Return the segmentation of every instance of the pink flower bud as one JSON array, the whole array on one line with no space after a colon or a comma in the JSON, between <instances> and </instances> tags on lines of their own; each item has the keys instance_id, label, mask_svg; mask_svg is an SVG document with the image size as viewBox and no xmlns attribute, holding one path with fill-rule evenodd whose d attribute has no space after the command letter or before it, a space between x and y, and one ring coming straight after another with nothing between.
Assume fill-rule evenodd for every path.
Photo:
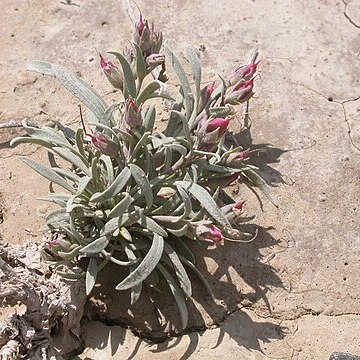
<instances>
[{"instance_id":1,"label":"pink flower bud","mask_svg":"<svg viewBox=\"0 0 360 360\"><path fill-rule=\"evenodd\" d=\"M100 54L100 65L107 78L112 85L116 88L122 90L123 90L123 78L122 73L113 61L106 59Z\"/></svg>"},{"instance_id":2,"label":"pink flower bud","mask_svg":"<svg viewBox=\"0 0 360 360\"><path fill-rule=\"evenodd\" d=\"M244 80L239 81L236 85L231 88L228 88L225 94L224 104L225 103L226 104L235 105L243 102L248 100L252 95L253 85L253 79L252 79L244 81Z\"/></svg>"},{"instance_id":3,"label":"pink flower bud","mask_svg":"<svg viewBox=\"0 0 360 360\"><path fill-rule=\"evenodd\" d=\"M246 201L242 200L238 202L234 205L233 206L233 210L235 210L239 212L241 212L242 211L245 204L245 202Z\"/></svg>"},{"instance_id":4,"label":"pink flower bud","mask_svg":"<svg viewBox=\"0 0 360 360\"><path fill-rule=\"evenodd\" d=\"M206 116L199 121L197 134L199 138L199 149L205 151L209 151L215 147L218 143L221 138L226 132L229 125L230 121L229 119L219 118L214 118L209 120Z\"/></svg>"},{"instance_id":5,"label":"pink flower bud","mask_svg":"<svg viewBox=\"0 0 360 360\"><path fill-rule=\"evenodd\" d=\"M257 63L250 64L244 65L239 66L233 70L226 80L230 86L234 85L240 81L250 79L255 73L257 69L257 67L260 62L259 60Z\"/></svg>"},{"instance_id":6,"label":"pink flower bud","mask_svg":"<svg viewBox=\"0 0 360 360\"><path fill-rule=\"evenodd\" d=\"M248 79L252 77L255 73L257 69L257 67L260 62L260 60L256 63L254 63L246 65L243 70L243 77L246 79Z\"/></svg>"},{"instance_id":7,"label":"pink flower bud","mask_svg":"<svg viewBox=\"0 0 360 360\"><path fill-rule=\"evenodd\" d=\"M234 152L227 156L226 161L225 160L226 165L235 166L239 165L243 165L243 161L248 158L252 150L248 149L243 151L238 151Z\"/></svg>"},{"instance_id":8,"label":"pink flower bud","mask_svg":"<svg viewBox=\"0 0 360 360\"><path fill-rule=\"evenodd\" d=\"M128 98L125 103L125 109L123 115L123 120L124 120L126 124L130 126L130 128L134 128L139 126L142 124L142 120L141 107L140 107L130 98Z\"/></svg>"},{"instance_id":9,"label":"pink flower bud","mask_svg":"<svg viewBox=\"0 0 360 360\"><path fill-rule=\"evenodd\" d=\"M229 119L217 118L213 118L215 119L211 119L208 124L206 129L208 133L216 131L218 131L218 134L219 138L223 136L227 130L229 125L230 121Z\"/></svg>"},{"instance_id":10,"label":"pink flower bud","mask_svg":"<svg viewBox=\"0 0 360 360\"><path fill-rule=\"evenodd\" d=\"M91 139L92 143L96 149L100 151L103 154L113 157L115 157L119 152L116 145L107 135L97 132L93 135L91 135Z\"/></svg>"},{"instance_id":11,"label":"pink flower bud","mask_svg":"<svg viewBox=\"0 0 360 360\"><path fill-rule=\"evenodd\" d=\"M141 14L139 21L136 25L135 33L134 38L134 42L139 46L142 51L145 58L152 54L158 54L162 45L162 35L160 32L156 32L153 23L150 28L148 21L142 18Z\"/></svg>"},{"instance_id":12,"label":"pink flower bud","mask_svg":"<svg viewBox=\"0 0 360 360\"><path fill-rule=\"evenodd\" d=\"M218 228L212 224L201 224L203 225L199 225L196 229L196 235L199 240L210 241L214 242L216 244L223 244L224 240L224 238L219 228Z\"/></svg>"},{"instance_id":13,"label":"pink flower bud","mask_svg":"<svg viewBox=\"0 0 360 360\"><path fill-rule=\"evenodd\" d=\"M48 245L52 247L58 247L62 250L69 250L71 243L65 239L57 238L58 239L51 240L47 242Z\"/></svg>"},{"instance_id":14,"label":"pink flower bud","mask_svg":"<svg viewBox=\"0 0 360 360\"><path fill-rule=\"evenodd\" d=\"M206 86L206 99L209 99L211 96L217 85L216 86L216 82L214 82L211 84Z\"/></svg>"},{"instance_id":15,"label":"pink flower bud","mask_svg":"<svg viewBox=\"0 0 360 360\"><path fill-rule=\"evenodd\" d=\"M136 24L139 35L140 36L141 36L145 27L145 22L144 24L142 16L140 13L140 18L138 23Z\"/></svg>"},{"instance_id":16,"label":"pink flower bud","mask_svg":"<svg viewBox=\"0 0 360 360\"><path fill-rule=\"evenodd\" d=\"M155 67L164 63L165 59L165 55L161 54L150 54L146 59L146 64L151 67Z\"/></svg>"}]
</instances>

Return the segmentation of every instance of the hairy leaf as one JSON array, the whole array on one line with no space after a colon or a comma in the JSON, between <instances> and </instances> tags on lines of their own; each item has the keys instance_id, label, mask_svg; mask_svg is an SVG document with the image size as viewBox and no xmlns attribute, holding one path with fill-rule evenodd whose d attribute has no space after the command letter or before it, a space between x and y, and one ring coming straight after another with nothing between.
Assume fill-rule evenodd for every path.
<instances>
[{"instance_id":1,"label":"hairy leaf","mask_svg":"<svg viewBox=\"0 0 360 360\"><path fill-rule=\"evenodd\" d=\"M143 281L155 268L160 260L163 253L164 243L163 237L155 233L153 237L153 242L150 249L146 255L143 260L136 269L129 274L123 281L116 286L116 290L125 290L137 285Z\"/></svg>"},{"instance_id":2,"label":"hairy leaf","mask_svg":"<svg viewBox=\"0 0 360 360\"><path fill-rule=\"evenodd\" d=\"M88 296L91 292L95 284L98 270L97 262L96 258L91 257L89 261L89 262L86 273L86 279L85 284L86 282L86 293Z\"/></svg>"},{"instance_id":3,"label":"hairy leaf","mask_svg":"<svg viewBox=\"0 0 360 360\"><path fill-rule=\"evenodd\" d=\"M41 175L50 181L62 187L70 192L74 194L76 190L60 176L53 170L46 167L45 166L30 159L29 158L21 157L21 160Z\"/></svg>"},{"instance_id":4,"label":"hairy leaf","mask_svg":"<svg viewBox=\"0 0 360 360\"><path fill-rule=\"evenodd\" d=\"M131 174L130 168L126 167L125 167L116 178L114 181L106 190L101 193L97 193L92 196L90 200L91 202L100 203L107 201L111 199L121 191L127 183L130 178Z\"/></svg>"}]
</instances>

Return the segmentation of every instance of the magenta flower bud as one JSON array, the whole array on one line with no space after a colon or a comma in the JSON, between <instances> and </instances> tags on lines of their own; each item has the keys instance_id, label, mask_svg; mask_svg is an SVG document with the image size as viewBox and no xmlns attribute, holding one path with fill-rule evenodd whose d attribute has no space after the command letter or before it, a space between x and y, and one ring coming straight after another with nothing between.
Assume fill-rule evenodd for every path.
<instances>
[{"instance_id":1,"label":"magenta flower bud","mask_svg":"<svg viewBox=\"0 0 360 360\"><path fill-rule=\"evenodd\" d=\"M249 79L251 80L245 80L247 81L242 80L234 86L232 88L228 88L225 94L224 104L236 105L243 102L247 101L253 94L252 89L253 91L253 79Z\"/></svg>"},{"instance_id":2,"label":"magenta flower bud","mask_svg":"<svg viewBox=\"0 0 360 360\"><path fill-rule=\"evenodd\" d=\"M123 120L124 120L126 124L130 126L130 128L135 128L141 125L142 124L142 120L141 107L136 104L131 98L128 98L125 103L125 109L123 115Z\"/></svg>"},{"instance_id":3,"label":"magenta flower bud","mask_svg":"<svg viewBox=\"0 0 360 360\"><path fill-rule=\"evenodd\" d=\"M257 67L260 62L260 60L256 63L254 63L246 65L243 70L243 76L245 79L249 79L254 75L257 70Z\"/></svg>"},{"instance_id":4,"label":"magenta flower bud","mask_svg":"<svg viewBox=\"0 0 360 360\"><path fill-rule=\"evenodd\" d=\"M209 105L209 101L211 98L211 96L215 89L217 85L216 82L214 82L212 83L207 85L201 90L200 101L198 107L198 113L201 113L204 108Z\"/></svg>"},{"instance_id":5,"label":"magenta flower bud","mask_svg":"<svg viewBox=\"0 0 360 360\"><path fill-rule=\"evenodd\" d=\"M93 146L103 154L107 155L111 157L115 157L119 152L117 147L115 143L111 140L109 136L106 135L99 132L95 132L94 135L91 135L91 139Z\"/></svg>"},{"instance_id":6,"label":"magenta flower bud","mask_svg":"<svg viewBox=\"0 0 360 360\"><path fill-rule=\"evenodd\" d=\"M111 84L113 86L118 89L123 90L123 78L122 73L113 61L106 59L100 54L100 65L107 78Z\"/></svg>"},{"instance_id":7,"label":"magenta flower bud","mask_svg":"<svg viewBox=\"0 0 360 360\"><path fill-rule=\"evenodd\" d=\"M234 205L233 206L233 210L236 211L241 212L243 209L246 202L243 200L242 200L238 202Z\"/></svg>"},{"instance_id":8,"label":"magenta flower bud","mask_svg":"<svg viewBox=\"0 0 360 360\"><path fill-rule=\"evenodd\" d=\"M215 119L211 119L208 124L206 129L208 133L216 131L218 131L218 134L219 138L223 136L227 130L229 125L230 121L229 119L217 118L213 118Z\"/></svg>"},{"instance_id":9,"label":"magenta flower bud","mask_svg":"<svg viewBox=\"0 0 360 360\"><path fill-rule=\"evenodd\" d=\"M240 214L243 210L245 203L245 201L241 200L239 202L223 206L221 209L225 216L230 220L231 220L240 215Z\"/></svg>"},{"instance_id":10,"label":"magenta flower bud","mask_svg":"<svg viewBox=\"0 0 360 360\"><path fill-rule=\"evenodd\" d=\"M134 42L139 46L142 51L145 58L152 54L158 54L162 45L162 36L161 32L156 32L153 23L150 28L148 21L142 18L141 14L139 21L136 25L134 38Z\"/></svg>"},{"instance_id":11,"label":"magenta flower bud","mask_svg":"<svg viewBox=\"0 0 360 360\"><path fill-rule=\"evenodd\" d=\"M144 24L142 16L140 13L140 18L138 23L136 25L138 32L139 36L141 36L145 27L145 22Z\"/></svg>"},{"instance_id":12,"label":"magenta flower bud","mask_svg":"<svg viewBox=\"0 0 360 360\"><path fill-rule=\"evenodd\" d=\"M201 224L203 225L199 225L196 229L196 237L200 240L207 241L211 241L215 243L216 244L223 244L224 240L224 238L219 228L212 224Z\"/></svg>"},{"instance_id":13,"label":"magenta flower bud","mask_svg":"<svg viewBox=\"0 0 360 360\"><path fill-rule=\"evenodd\" d=\"M150 54L146 59L146 63L149 67L153 68L160 65L164 63L165 59L165 55L161 54Z\"/></svg>"},{"instance_id":14,"label":"magenta flower bud","mask_svg":"<svg viewBox=\"0 0 360 360\"><path fill-rule=\"evenodd\" d=\"M219 141L226 132L228 128L230 121L229 119L219 118L208 119L205 117L200 120L198 124L198 129L197 134L199 138L199 149L206 151L210 151L217 145Z\"/></svg>"},{"instance_id":15,"label":"magenta flower bud","mask_svg":"<svg viewBox=\"0 0 360 360\"><path fill-rule=\"evenodd\" d=\"M242 65L234 69L227 79L226 79L229 86L232 86L242 80L247 80L251 78L255 73L257 69L257 67L260 62L259 60L257 63L248 64L246 65Z\"/></svg>"},{"instance_id":16,"label":"magenta flower bud","mask_svg":"<svg viewBox=\"0 0 360 360\"><path fill-rule=\"evenodd\" d=\"M214 82L211 84L206 86L206 99L209 99L211 96L217 85L216 86L216 82Z\"/></svg>"}]
</instances>

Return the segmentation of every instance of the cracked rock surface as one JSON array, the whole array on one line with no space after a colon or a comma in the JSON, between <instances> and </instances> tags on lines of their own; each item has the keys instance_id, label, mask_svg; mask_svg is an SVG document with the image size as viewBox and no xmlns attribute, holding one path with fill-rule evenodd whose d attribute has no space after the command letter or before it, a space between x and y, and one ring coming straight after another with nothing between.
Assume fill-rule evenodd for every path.
<instances>
[{"instance_id":1,"label":"cracked rock surface","mask_svg":"<svg viewBox=\"0 0 360 360\"><path fill-rule=\"evenodd\" d=\"M215 80L218 73L225 74L240 63L248 60L254 48L259 48L262 61L260 66L261 78L256 80L255 95L250 104L251 133L242 133L243 145L266 151L253 158L265 178L272 186L279 205L278 210L264 198L262 212L255 194L240 186L238 198L247 200L246 216L257 215L252 224L260 229L258 238L251 244L227 244L222 248L206 250L199 246L196 251L206 257L201 265L205 276L212 281L217 303L212 305L199 284L191 305L189 326L184 335L177 331L178 314L172 299L158 300L161 314L143 297L134 308L127 309L128 294L112 292L105 298L117 280L104 276L83 323L82 338L86 349L79 359L218 359L328 359L333 351L360 355L360 298L359 267L360 245L360 197L359 193L360 163L360 14L358 0L333 1L329 0L303 1L229 0L222 2L211 0L168 0L161 2L151 0L138 2L144 14L161 28L173 50L180 54L186 44L205 49L200 54L203 65L204 82ZM78 6L58 1L41 0L21 1L1 0L0 16L3 26L0 48L4 55L0 60L0 122L28 118L42 125L52 118L70 126L79 120L77 102L53 80L25 72L28 61L38 59L60 63L77 72L108 99L112 98L111 89L99 70L95 48L102 52L121 48L133 32L121 1L73 0ZM41 241L38 231L50 207L34 200L48 191L47 183L15 158L25 154L38 161L44 161L47 155L34 146L24 145L15 149L8 148L10 139L23 133L21 129L0 130L0 231L5 241L19 244L26 240ZM146 337L161 342L153 345L135 335ZM233 122L233 131L240 128L241 116Z\"/></svg>"}]
</instances>

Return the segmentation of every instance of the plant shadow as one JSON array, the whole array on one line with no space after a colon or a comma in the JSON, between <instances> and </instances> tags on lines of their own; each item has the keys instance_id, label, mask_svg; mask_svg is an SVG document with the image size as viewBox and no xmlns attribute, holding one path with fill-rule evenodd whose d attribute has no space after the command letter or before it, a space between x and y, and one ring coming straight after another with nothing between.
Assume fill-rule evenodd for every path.
<instances>
[{"instance_id":1,"label":"plant shadow","mask_svg":"<svg viewBox=\"0 0 360 360\"><path fill-rule=\"evenodd\" d=\"M143 338L153 343L150 352L162 352L175 347L181 342L181 338L188 337L188 346L180 359L188 359L194 354L200 341L200 332L212 327L219 327L219 334L214 348L220 345L226 334L244 348L251 350L261 351L261 343L281 339L285 336L282 328L270 321L254 321L246 309L261 300L265 303L270 314L272 309L266 294L273 288L284 288L283 283L273 267L262 260L261 249L272 248L281 242L270 235L270 230L254 224L243 224L242 229L247 232L258 234L255 240L249 243L238 243L228 242L222 247L209 247L204 243L190 242L189 246L197 259L197 266L214 290L215 298L220 300L213 301L197 278L190 274L193 285L193 296L188 301L189 321L185 329L181 331L180 315L170 291L165 290L160 294L143 287L143 292L138 302L130 306L130 292L118 292L113 288L127 275L115 265L113 271L99 274L99 285L95 290L93 299L89 302L86 313L89 319L101 321L109 325L120 325L128 328L140 338L128 359L135 357ZM234 135L235 143L241 143L244 148L250 148L259 155L251 157L252 163L260 169L260 173L270 186L277 186L285 182L280 172L272 168L271 164L279 162L279 158L286 150L277 149L268 144L253 144L249 127ZM121 345L123 339L114 337L109 344L114 351Z\"/></svg>"}]
</instances>

